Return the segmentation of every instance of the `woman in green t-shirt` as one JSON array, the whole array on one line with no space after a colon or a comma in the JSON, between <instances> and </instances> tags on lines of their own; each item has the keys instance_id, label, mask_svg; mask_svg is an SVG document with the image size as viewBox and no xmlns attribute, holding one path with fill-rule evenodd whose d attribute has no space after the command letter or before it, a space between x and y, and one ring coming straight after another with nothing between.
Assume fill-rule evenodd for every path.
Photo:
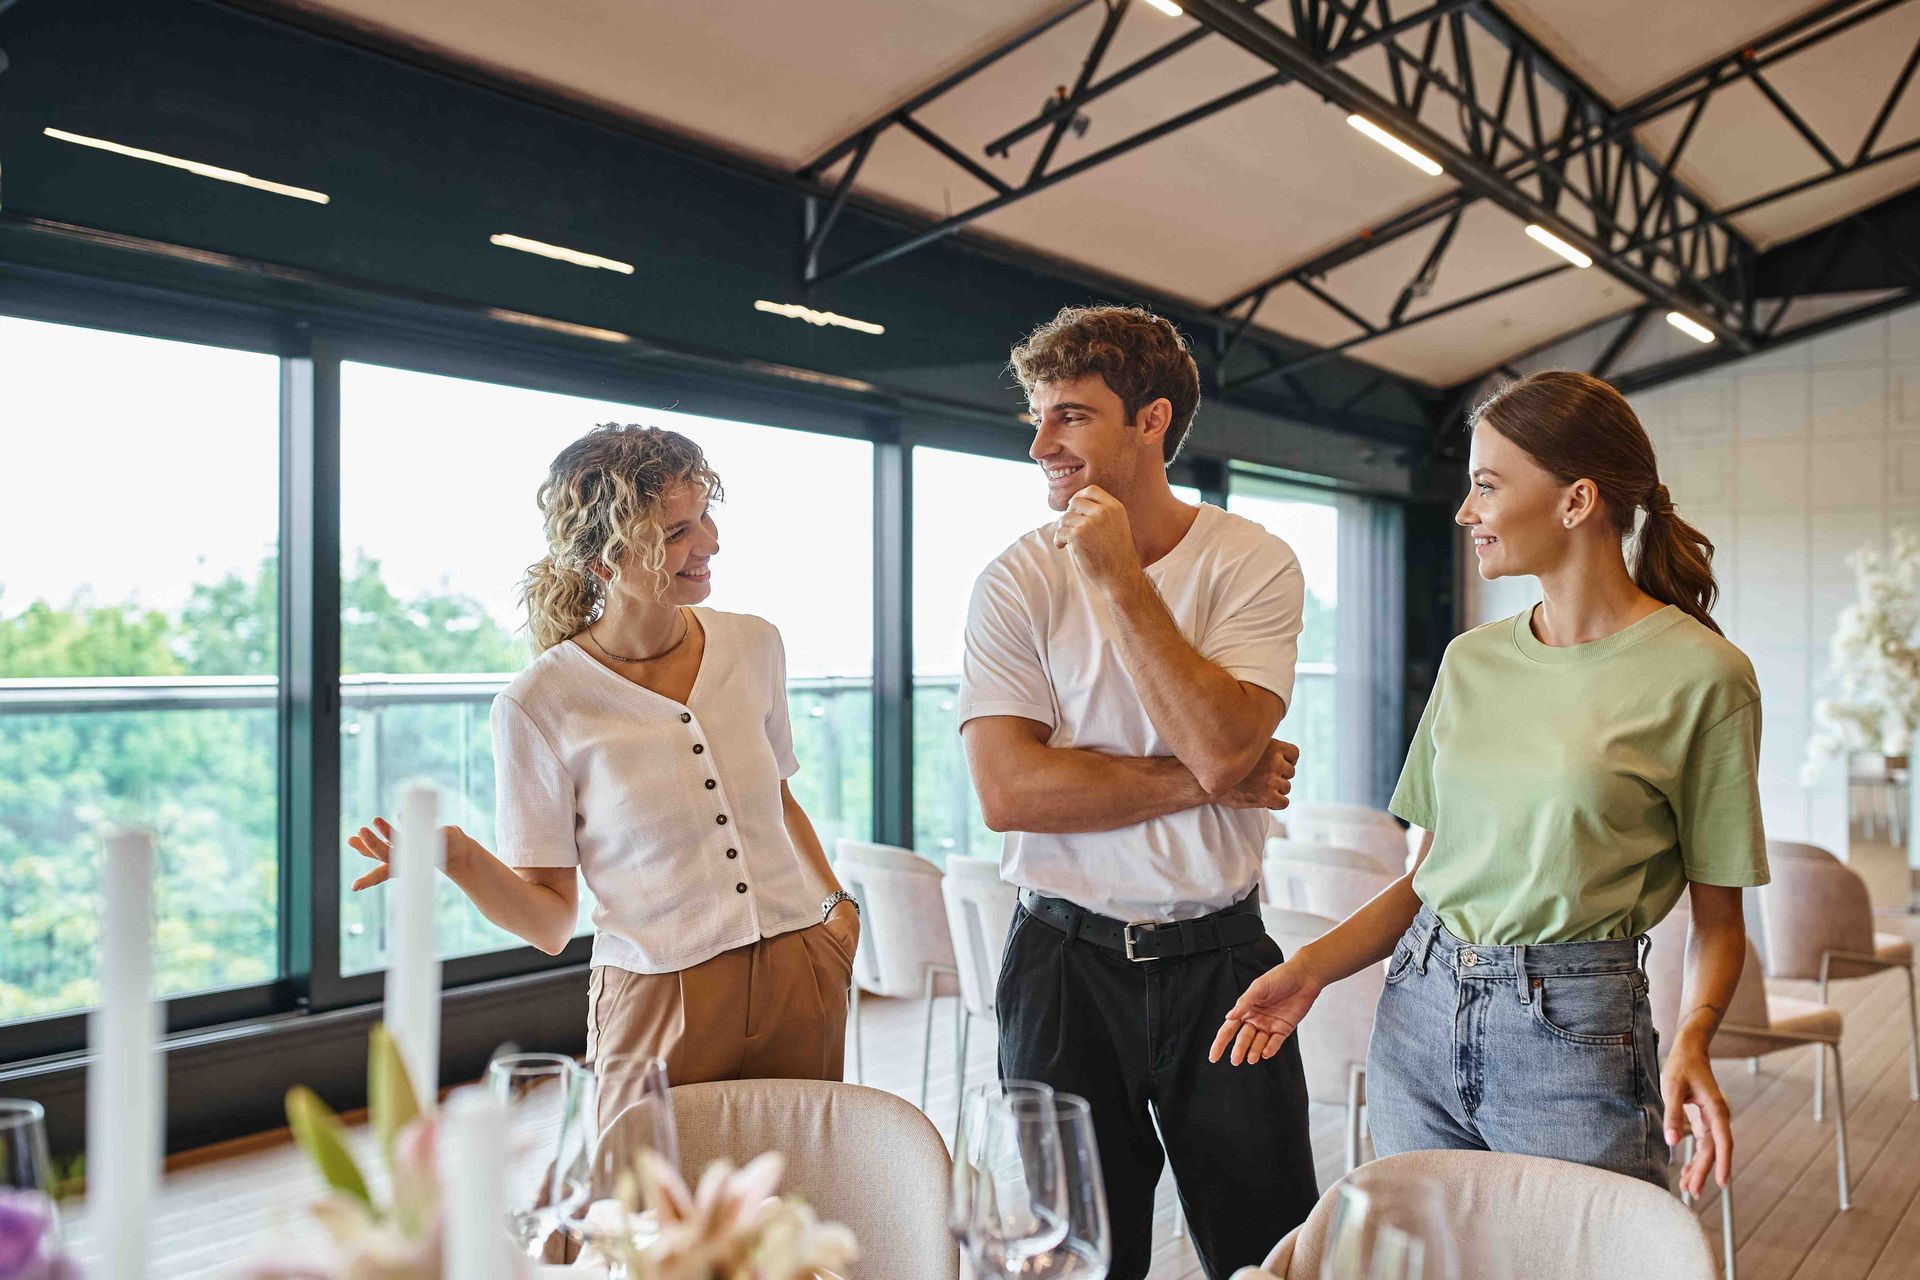
<instances>
[{"instance_id":1,"label":"woman in green t-shirt","mask_svg":"<svg viewBox=\"0 0 1920 1280\"><path fill-rule=\"evenodd\" d=\"M1467 632L1449 646L1390 808L1427 833L1415 869L1331 931L1255 981L1226 1017L1211 1052L1238 1065L1271 1059L1326 985L1392 956L1367 1062L1370 1123L1377 1151L1465 1147L1559 1157L1668 1185L1670 1148L1689 1125L1698 1145L1681 1183L1697 1195L1711 1170L1724 1187L1732 1153L1728 1113L1707 1050L1739 977L1745 946L1740 889L1768 879L1756 771L1761 706L1752 666L1713 624L1712 544L1675 513L1647 436L1625 399L1607 383L1577 372L1543 372L1508 385L1473 414L1469 492L1455 519L1471 531L1482 577L1537 576L1543 601L1517 616ZM1660 1071L1640 948L1683 891L1690 897L1694 936L1684 1015ZM1623 546L1644 508L1630 571Z\"/></svg>"}]
</instances>

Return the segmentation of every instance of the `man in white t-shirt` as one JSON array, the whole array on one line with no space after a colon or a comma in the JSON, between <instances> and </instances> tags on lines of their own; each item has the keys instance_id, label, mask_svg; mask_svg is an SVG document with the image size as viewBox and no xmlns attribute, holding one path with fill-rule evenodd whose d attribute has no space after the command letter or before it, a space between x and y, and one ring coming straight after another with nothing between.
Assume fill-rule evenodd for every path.
<instances>
[{"instance_id":1,"label":"man in white t-shirt","mask_svg":"<svg viewBox=\"0 0 1920 1280\"><path fill-rule=\"evenodd\" d=\"M1143 1280L1150 1266L1154 1190L1170 1158L1195 1246L1212 1278L1255 1264L1317 1201L1302 1068L1295 1040L1256 1072L1206 1062L1213 1031L1250 981L1282 959L1258 915L1258 880L1270 809L1284 807L1298 749L1271 738L1291 699L1304 589L1294 552L1260 526L1211 506L1181 503L1165 475L1190 428L1199 397L1198 368L1173 325L1139 308L1067 308L1013 351L1013 366L1028 394L1050 505L1062 519L1017 541L978 577L968 617L959 720L986 823L1006 834L1001 872L1022 894L1006 947L997 1000L1001 1077L1041 1081L1090 1100L1114 1235L1113 1280Z\"/></svg>"}]
</instances>

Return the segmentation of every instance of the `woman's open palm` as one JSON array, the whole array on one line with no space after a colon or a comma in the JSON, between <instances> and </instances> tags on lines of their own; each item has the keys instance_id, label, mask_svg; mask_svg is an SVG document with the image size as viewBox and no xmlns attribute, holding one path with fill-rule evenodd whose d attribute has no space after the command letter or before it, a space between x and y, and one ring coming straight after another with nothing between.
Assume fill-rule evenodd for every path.
<instances>
[{"instance_id":1,"label":"woman's open palm","mask_svg":"<svg viewBox=\"0 0 1920 1280\"><path fill-rule=\"evenodd\" d=\"M386 819L376 816L371 826L364 826L348 840L348 845L365 857L375 860L378 864L353 882L352 889L358 891L383 883L390 878L393 829ZM449 825L439 828L450 860L458 842L470 840L461 828Z\"/></svg>"},{"instance_id":2,"label":"woman's open palm","mask_svg":"<svg viewBox=\"0 0 1920 1280\"><path fill-rule=\"evenodd\" d=\"M1216 1062L1230 1051L1232 1065L1257 1063L1276 1056L1287 1039L1297 1028L1319 995L1320 983L1299 963L1291 959L1267 971L1247 988L1225 1019L1209 1050L1209 1061Z\"/></svg>"}]
</instances>

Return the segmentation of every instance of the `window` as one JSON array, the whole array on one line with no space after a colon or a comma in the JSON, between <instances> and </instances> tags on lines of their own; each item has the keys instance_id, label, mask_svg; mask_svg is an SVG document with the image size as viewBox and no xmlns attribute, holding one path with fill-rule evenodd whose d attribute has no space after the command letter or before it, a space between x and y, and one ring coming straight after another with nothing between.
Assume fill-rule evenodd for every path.
<instances>
[{"instance_id":1,"label":"window","mask_svg":"<svg viewBox=\"0 0 1920 1280\"><path fill-rule=\"evenodd\" d=\"M1286 486L1262 479L1235 475L1228 501L1228 510L1256 522L1287 542L1300 561L1306 588L1305 605L1293 701L1278 734L1302 748L1292 796L1306 802L1335 800L1339 736L1336 696L1338 637L1336 620L1340 577L1340 513L1330 496L1311 489Z\"/></svg>"},{"instance_id":2,"label":"window","mask_svg":"<svg viewBox=\"0 0 1920 1280\"><path fill-rule=\"evenodd\" d=\"M73 1012L97 1000L99 874L105 833L126 825L148 828L156 839L157 989L168 996L264 983L278 976L277 586L279 393L277 360L266 355L0 317L0 545L9 548L0 580L0 1021Z\"/></svg>"},{"instance_id":3,"label":"window","mask_svg":"<svg viewBox=\"0 0 1920 1280\"><path fill-rule=\"evenodd\" d=\"M680 431L700 443L725 484L711 608L764 615L782 630L787 649L790 704L801 771L790 783L829 849L842 834L866 839L872 822L872 447L862 442L360 364L342 370L342 838L376 813L390 814L399 784L424 776L443 790L443 816L491 847L494 806L488 711L492 696L531 658L517 595L521 573L546 550L534 496L558 450L598 423L639 421ZM345 864L342 875L342 969L361 972L385 962L384 913L376 893L353 894L345 887L363 868ZM443 953L452 956L520 945L480 917L450 884L443 884L439 919Z\"/></svg>"},{"instance_id":4,"label":"window","mask_svg":"<svg viewBox=\"0 0 1920 1280\"><path fill-rule=\"evenodd\" d=\"M998 858L1002 838L984 825L958 731L957 705L966 618L974 581L985 566L1021 536L1058 518L1047 505L1045 483L1033 464L919 446L913 453L914 848L940 864L953 854ZM1176 484L1173 491L1185 501L1199 502L1198 490Z\"/></svg>"}]
</instances>

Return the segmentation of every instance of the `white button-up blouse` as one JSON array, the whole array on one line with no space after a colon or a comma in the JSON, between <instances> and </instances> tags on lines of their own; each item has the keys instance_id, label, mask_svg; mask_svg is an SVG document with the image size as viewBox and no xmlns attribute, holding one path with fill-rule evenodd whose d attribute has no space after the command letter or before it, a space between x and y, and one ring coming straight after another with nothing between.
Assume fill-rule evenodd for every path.
<instances>
[{"instance_id":1,"label":"white button-up blouse","mask_svg":"<svg viewBox=\"0 0 1920 1280\"><path fill-rule=\"evenodd\" d=\"M820 901L785 827L780 782L796 772L786 696L784 647L775 626L755 616L696 609L705 637L703 660L685 705L610 672L571 640L548 648L495 699L491 715L496 781L498 855L514 868L579 866L595 901L593 963L646 974L684 970L724 951L819 922Z\"/></svg>"}]
</instances>

